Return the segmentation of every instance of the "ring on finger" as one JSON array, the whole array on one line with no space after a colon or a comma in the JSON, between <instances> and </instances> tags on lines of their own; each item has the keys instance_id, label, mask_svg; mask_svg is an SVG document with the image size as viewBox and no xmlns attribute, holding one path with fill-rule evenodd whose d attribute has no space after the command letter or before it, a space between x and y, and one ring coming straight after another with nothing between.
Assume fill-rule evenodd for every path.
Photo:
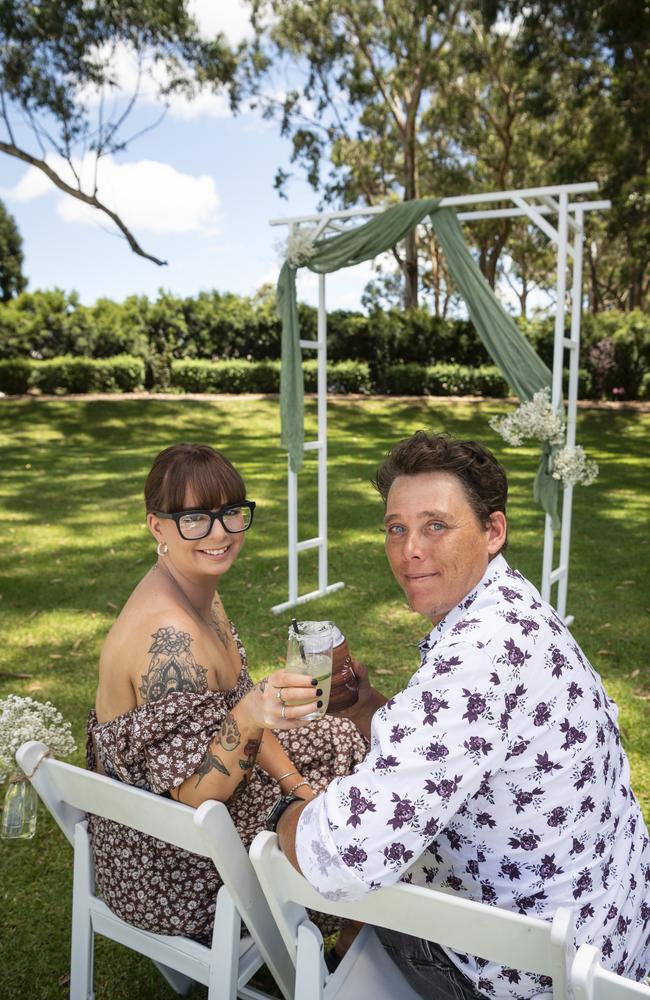
<instances>
[{"instance_id":1,"label":"ring on finger","mask_svg":"<svg viewBox=\"0 0 650 1000\"><path fill-rule=\"evenodd\" d=\"M281 713L281 718L286 721L286 706L283 701Z\"/></svg>"},{"instance_id":2,"label":"ring on finger","mask_svg":"<svg viewBox=\"0 0 650 1000\"><path fill-rule=\"evenodd\" d=\"M277 691L276 696L278 700L284 704L284 701L282 695L282 689L281 687L277 689Z\"/></svg>"}]
</instances>

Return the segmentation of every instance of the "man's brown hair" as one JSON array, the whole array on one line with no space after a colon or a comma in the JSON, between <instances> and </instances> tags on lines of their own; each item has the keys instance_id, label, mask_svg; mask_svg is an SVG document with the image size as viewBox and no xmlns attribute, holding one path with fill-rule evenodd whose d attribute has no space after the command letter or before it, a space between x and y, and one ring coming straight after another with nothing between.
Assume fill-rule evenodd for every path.
<instances>
[{"instance_id":1,"label":"man's brown hair","mask_svg":"<svg viewBox=\"0 0 650 1000\"><path fill-rule=\"evenodd\" d=\"M482 525L486 524L491 514L497 511L506 512L508 486L505 471L490 451L476 441L455 439L445 434L432 434L420 429L410 437L395 444L379 467L374 484L386 504L389 491L395 479L401 476L410 476L432 472L445 472L455 475L461 483L467 500Z\"/></svg>"}]
</instances>

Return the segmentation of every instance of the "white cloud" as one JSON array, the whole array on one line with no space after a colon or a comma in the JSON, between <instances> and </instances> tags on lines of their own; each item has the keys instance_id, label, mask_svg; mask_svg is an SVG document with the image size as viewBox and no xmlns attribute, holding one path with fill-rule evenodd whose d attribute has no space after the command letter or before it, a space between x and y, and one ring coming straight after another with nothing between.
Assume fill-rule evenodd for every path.
<instances>
[{"instance_id":1,"label":"white cloud","mask_svg":"<svg viewBox=\"0 0 650 1000\"><path fill-rule=\"evenodd\" d=\"M28 202L55 189L52 183L40 169L29 167L14 187L0 187L0 197L13 202Z\"/></svg>"},{"instance_id":2,"label":"white cloud","mask_svg":"<svg viewBox=\"0 0 650 1000\"><path fill-rule=\"evenodd\" d=\"M164 65L147 58L139 62L136 51L121 42L112 47L106 46L101 53L105 65L109 66L114 86L103 88L88 86L81 89L77 96L78 103L86 108L96 108L102 99L105 103L104 118L116 117L124 108L128 100L137 93L138 104L154 106L161 110L164 105L158 94L168 83L169 75ZM191 96L180 93L173 93L164 99L172 116L186 120L193 120L199 117L226 118L232 116L226 93L215 93L204 88Z\"/></svg>"},{"instance_id":3,"label":"white cloud","mask_svg":"<svg viewBox=\"0 0 650 1000\"><path fill-rule=\"evenodd\" d=\"M188 11L196 20L202 35L206 38L211 38L221 31L232 46L236 45L243 41L251 39L253 32L249 17L249 8L240 0L189 0Z\"/></svg>"},{"instance_id":4,"label":"white cloud","mask_svg":"<svg viewBox=\"0 0 650 1000\"><path fill-rule=\"evenodd\" d=\"M215 231L220 200L213 178L209 175L193 176L179 171L167 164L152 159L120 164L110 156L100 160L98 179L98 197L113 210L117 212L130 228L149 233L171 233L198 232L209 234ZM57 213L64 221L103 226L110 224L105 215L68 195L62 195L56 206ZM4 189L3 196L11 200L29 200L57 190L36 168L31 166L13 189ZM74 165L81 179L83 190L91 192L95 160L89 156ZM69 165L60 157L48 157L48 163L67 183L76 184Z\"/></svg>"},{"instance_id":5,"label":"white cloud","mask_svg":"<svg viewBox=\"0 0 650 1000\"><path fill-rule=\"evenodd\" d=\"M188 121L192 121L200 117L221 118L230 118L232 114L228 100L225 94L216 94L203 90L193 97L189 98L181 94L174 94L169 99L169 111L172 116Z\"/></svg>"}]
</instances>

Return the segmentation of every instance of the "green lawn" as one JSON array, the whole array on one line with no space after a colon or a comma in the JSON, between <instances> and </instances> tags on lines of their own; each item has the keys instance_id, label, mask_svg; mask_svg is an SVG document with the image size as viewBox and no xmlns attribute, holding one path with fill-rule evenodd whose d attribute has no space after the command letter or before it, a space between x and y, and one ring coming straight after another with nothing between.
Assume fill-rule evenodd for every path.
<instances>
[{"instance_id":1,"label":"green lawn","mask_svg":"<svg viewBox=\"0 0 650 1000\"><path fill-rule=\"evenodd\" d=\"M0 502L4 512L0 553L0 612L2 619L0 698L15 692L53 701L72 723L79 746L74 762L82 762L84 718L94 699L96 666L103 637L134 584L155 559L153 540L143 526L142 485L151 460L160 449L178 440L202 441L223 449L245 474L249 496L258 502L255 523L236 568L223 584L223 599L247 646L254 677L272 670L284 652L289 615L274 617L270 606L286 599L286 460L279 447L278 402L234 397L228 400L0 401ZM488 426L489 416L509 410L508 403L373 400L332 402L329 409L330 525L330 580L345 580L346 588L307 607L311 616L334 619L348 636L353 654L371 666L376 684L388 694L404 684L417 663L416 643L426 631L426 621L410 613L386 566L380 529L382 509L369 481L390 443L421 427L480 438L505 462L511 481L509 561L539 584L542 548L542 517L532 500L532 483L537 463L535 449L508 449ZM576 489L568 611L576 616L573 631L619 705L623 737L631 762L635 789L650 819L650 745L647 637L649 574L646 491L650 413L593 409L579 414L579 440L602 467L594 486ZM67 996L72 851L41 809L36 837L30 842L0 844L0 938L5 944L0 999L48 1000ZM148 961L101 940L96 950L96 1000L162 1000L173 995ZM301 538L315 533L315 459L311 456L301 481ZM316 587L316 555L301 555L302 591ZM316 404L309 402L306 410L313 437Z\"/></svg>"}]
</instances>

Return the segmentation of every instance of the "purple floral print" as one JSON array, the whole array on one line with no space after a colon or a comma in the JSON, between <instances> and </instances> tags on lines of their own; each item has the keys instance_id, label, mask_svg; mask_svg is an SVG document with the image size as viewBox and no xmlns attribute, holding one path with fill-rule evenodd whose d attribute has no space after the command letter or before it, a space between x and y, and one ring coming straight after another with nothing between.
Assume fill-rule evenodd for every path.
<instances>
[{"instance_id":1,"label":"purple floral print","mask_svg":"<svg viewBox=\"0 0 650 1000\"><path fill-rule=\"evenodd\" d=\"M630 786L629 767L620 743L615 705L609 701L596 674L554 611L540 599L534 588L499 557L493 559L478 586L432 630L420 646L421 664L406 686L374 718L370 753L351 777L338 779L305 809L299 822L297 849L301 869L317 889L351 899L397 880L462 893L463 897L550 919L559 905L575 907L578 944L587 940L605 949L606 964L638 979L650 969L650 841ZM545 976L507 969L450 950L448 955L478 991L497 1000L531 1000L551 987ZM310 845L318 842L333 859L324 875ZM352 815L361 822L355 829L362 839L349 842Z\"/></svg>"}]
</instances>

